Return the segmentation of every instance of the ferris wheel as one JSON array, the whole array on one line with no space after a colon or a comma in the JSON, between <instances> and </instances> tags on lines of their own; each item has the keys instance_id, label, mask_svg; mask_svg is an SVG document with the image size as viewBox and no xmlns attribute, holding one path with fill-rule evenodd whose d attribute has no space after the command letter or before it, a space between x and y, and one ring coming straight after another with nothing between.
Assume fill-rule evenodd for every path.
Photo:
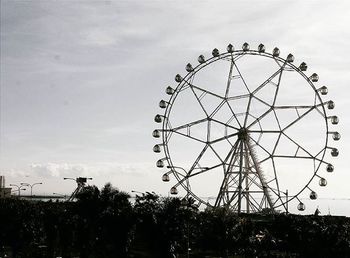
<instances>
[{"instance_id":1,"label":"ferris wheel","mask_svg":"<svg viewBox=\"0 0 350 258\"><path fill-rule=\"evenodd\" d=\"M169 100L160 100L159 107L166 110L163 114L157 114L154 119L156 123L163 124L161 128L153 131L153 137L162 139L161 143L155 145L153 151L164 155L156 163L156 167L168 169L161 178L165 182L174 181L170 188L170 193L175 195L182 191L187 198L191 197L200 205L206 205L210 207L226 207L240 213L260 212L266 209L270 211L288 211L288 204L294 202L299 211L305 210L304 198L317 199L318 188L327 186L326 175L334 171L334 167L329 160L340 153L329 140L339 141L341 135L332 128L339 122L338 116L326 114L326 109L333 110L336 104L331 100L323 101L322 97L328 94L327 86L317 86L319 77L316 73L307 74L307 65L304 61L298 66L293 65L294 57L291 53L285 59L280 56L280 49L274 48L271 53L265 52L265 46L261 43L256 50L251 50L249 44L244 43L241 49L236 49L229 43L226 52L220 53L218 49L213 49L211 58L206 59L202 54L198 58L198 65L194 66L189 63L185 68L187 73L184 77L179 74L175 76L176 86L166 88L166 93L171 96Z\"/></svg>"}]
</instances>

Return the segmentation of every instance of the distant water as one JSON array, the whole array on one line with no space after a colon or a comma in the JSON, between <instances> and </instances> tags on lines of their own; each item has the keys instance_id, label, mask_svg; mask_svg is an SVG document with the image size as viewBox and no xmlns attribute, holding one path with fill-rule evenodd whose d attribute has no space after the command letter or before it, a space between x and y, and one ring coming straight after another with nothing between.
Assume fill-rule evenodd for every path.
<instances>
[{"instance_id":1,"label":"distant water","mask_svg":"<svg viewBox=\"0 0 350 258\"><path fill-rule=\"evenodd\" d=\"M350 198L328 198L324 199L320 198L316 200L304 199L300 200L306 205L306 210L302 212L297 210L297 202L293 201L289 203L289 212L294 214L307 215L314 214L315 210L318 208L321 213L319 214L321 215L344 216L350 217ZM133 204L136 197L131 197L130 200ZM204 209L204 205L200 207Z\"/></svg>"},{"instance_id":2,"label":"distant water","mask_svg":"<svg viewBox=\"0 0 350 258\"><path fill-rule=\"evenodd\" d=\"M328 198L324 199L320 198L316 200L304 199L300 200L306 205L306 210L302 212L297 210L297 203L293 201L289 203L289 212L296 214L305 215L314 214L315 210L318 208L321 213L319 214L321 215L344 216L350 217L350 198ZM52 201L65 201L65 199L61 197L54 196L50 196ZM135 202L135 197L128 198L132 204ZM41 199L39 200L46 201L50 200L50 198ZM199 210L204 210L203 204ZM35 199L38 200L40 199Z\"/></svg>"},{"instance_id":3,"label":"distant water","mask_svg":"<svg viewBox=\"0 0 350 258\"><path fill-rule=\"evenodd\" d=\"M296 208L297 207L290 207L290 211L293 213L300 214L313 214L317 207L321 213L320 215L346 216L350 218L350 198L328 198L326 199L318 199L313 201L309 200L302 200L305 204L307 209L303 212L299 212Z\"/></svg>"}]
</instances>

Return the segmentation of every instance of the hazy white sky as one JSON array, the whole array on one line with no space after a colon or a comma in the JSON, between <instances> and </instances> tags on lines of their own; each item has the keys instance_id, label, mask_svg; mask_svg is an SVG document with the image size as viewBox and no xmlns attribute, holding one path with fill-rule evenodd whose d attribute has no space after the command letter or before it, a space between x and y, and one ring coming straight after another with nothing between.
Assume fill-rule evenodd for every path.
<instances>
[{"instance_id":1,"label":"hazy white sky","mask_svg":"<svg viewBox=\"0 0 350 258\"><path fill-rule=\"evenodd\" d=\"M270 52L277 45L281 50L281 57L293 52L298 62L305 61L309 66L309 71L319 73L321 83L329 87L329 98L335 101L336 107L333 113L339 116L340 122L336 129L343 135L341 141L335 144L341 153L334 162L335 172L327 178L329 185L318 194L322 198L350 198L348 164L346 158L350 150L348 136L350 132L350 119L348 115L350 53L348 49L350 42L350 3L346 1L130 1L11 1L1 0L1 161L0 174L6 176L7 184L25 182L43 182L43 186L37 186L36 191L50 194L54 192L68 193L74 189L74 182L63 181L62 177L93 176L92 183L101 186L108 181L122 190L153 191L166 195L170 186L161 181L162 171L155 167L155 162L159 156L151 152L156 140L150 135L156 126L153 119L158 110L158 101L166 96L164 91L167 85L174 85L174 75L180 73L185 74L184 66L189 62L195 63L199 54L209 55L214 46L223 51L230 42L238 48L246 41L255 49L259 43L264 43ZM349 205L349 200L345 206L328 204L337 214L350 214L344 207Z\"/></svg>"}]
</instances>

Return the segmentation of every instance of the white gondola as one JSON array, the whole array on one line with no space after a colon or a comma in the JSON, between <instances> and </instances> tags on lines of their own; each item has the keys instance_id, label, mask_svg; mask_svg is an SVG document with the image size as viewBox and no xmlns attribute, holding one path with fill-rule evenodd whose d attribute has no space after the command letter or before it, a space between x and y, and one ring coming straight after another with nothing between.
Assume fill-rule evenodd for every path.
<instances>
[{"instance_id":1,"label":"white gondola","mask_svg":"<svg viewBox=\"0 0 350 258\"><path fill-rule=\"evenodd\" d=\"M324 178L320 178L319 183L319 185L323 187L327 185L327 180Z\"/></svg>"},{"instance_id":2,"label":"white gondola","mask_svg":"<svg viewBox=\"0 0 350 258\"><path fill-rule=\"evenodd\" d=\"M335 125L339 123L339 118L336 116L332 116L330 117L331 123Z\"/></svg>"},{"instance_id":3,"label":"white gondola","mask_svg":"<svg viewBox=\"0 0 350 258\"><path fill-rule=\"evenodd\" d=\"M185 68L187 72L191 72L194 71L194 70L191 64L189 63L188 63Z\"/></svg>"},{"instance_id":4,"label":"white gondola","mask_svg":"<svg viewBox=\"0 0 350 258\"><path fill-rule=\"evenodd\" d=\"M334 157L337 157L339 154L339 150L337 148L333 148L331 151L331 155Z\"/></svg>"},{"instance_id":5,"label":"white gondola","mask_svg":"<svg viewBox=\"0 0 350 258\"><path fill-rule=\"evenodd\" d=\"M302 62L299 67L300 71L306 71L308 66L307 65L305 62Z\"/></svg>"},{"instance_id":6,"label":"white gondola","mask_svg":"<svg viewBox=\"0 0 350 258\"><path fill-rule=\"evenodd\" d=\"M336 132L335 133L334 131L332 136L335 141L336 141L340 140L341 136L340 133Z\"/></svg>"},{"instance_id":7,"label":"white gondola","mask_svg":"<svg viewBox=\"0 0 350 258\"><path fill-rule=\"evenodd\" d=\"M234 52L234 48L232 44L229 44L227 47L227 52L231 53Z\"/></svg>"},{"instance_id":8,"label":"white gondola","mask_svg":"<svg viewBox=\"0 0 350 258\"><path fill-rule=\"evenodd\" d=\"M315 191L311 191L309 196L311 200L313 200L317 199L317 193Z\"/></svg>"},{"instance_id":9,"label":"white gondola","mask_svg":"<svg viewBox=\"0 0 350 258\"><path fill-rule=\"evenodd\" d=\"M326 86L322 86L322 87L318 89L322 96L323 95L327 95L328 91L328 88Z\"/></svg>"},{"instance_id":10,"label":"white gondola","mask_svg":"<svg viewBox=\"0 0 350 258\"><path fill-rule=\"evenodd\" d=\"M167 102L165 100L161 100L159 103L159 107L164 109L165 108L167 107Z\"/></svg>"},{"instance_id":11,"label":"white gondola","mask_svg":"<svg viewBox=\"0 0 350 258\"><path fill-rule=\"evenodd\" d=\"M272 54L274 57L278 57L280 55L280 51L276 46L273 50Z\"/></svg>"},{"instance_id":12,"label":"white gondola","mask_svg":"<svg viewBox=\"0 0 350 258\"><path fill-rule=\"evenodd\" d=\"M331 100L327 102L327 108L331 110L332 109L334 109L335 105L335 103Z\"/></svg>"},{"instance_id":13,"label":"white gondola","mask_svg":"<svg viewBox=\"0 0 350 258\"><path fill-rule=\"evenodd\" d=\"M304 211L305 209L305 204L301 202L300 202L297 207L298 210L300 211Z\"/></svg>"},{"instance_id":14,"label":"white gondola","mask_svg":"<svg viewBox=\"0 0 350 258\"><path fill-rule=\"evenodd\" d=\"M180 83L183 79L180 74L177 74L175 77L175 81L179 83L179 81Z\"/></svg>"},{"instance_id":15,"label":"white gondola","mask_svg":"<svg viewBox=\"0 0 350 258\"><path fill-rule=\"evenodd\" d=\"M315 73L314 73L309 77L312 82L317 82L319 80L319 76Z\"/></svg>"},{"instance_id":16,"label":"white gondola","mask_svg":"<svg viewBox=\"0 0 350 258\"><path fill-rule=\"evenodd\" d=\"M258 48L258 52L263 53L265 52L265 46L263 44L259 44Z\"/></svg>"},{"instance_id":17,"label":"white gondola","mask_svg":"<svg viewBox=\"0 0 350 258\"><path fill-rule=\"evenodd\" d=\"M218 49L216 48L215 47L212 51L213 58L214 57L218 57L220 54Z\"/></svg>"},{"instance_id":18,"label":"white gondola","mask_svg":"<svg viewBox=\"0 0 350 258\"><path fill-rule=\"evenodd\" d=\"M159 130L155 130L152 132L152 136L155 138L160 138L161 134Z\"/></svg>"},{"instance_id":19,"label":"white gondola","mask_svg":"<svg viewBox=\"0 0 350 258\"><path fill-rule=\"evenodd\" d=\"M287 57L286 61L290 63L292 63L294 60L294 56L291 54L290 53Z\"/></svg>"},{"instance_id":20,"label":"white gondola","mask_svg":"<svg viewBox=\"0 0 350 258\"><path fill-rule=\"evenodd\" d=\"M244 43L242 46L243 51L249 51L250 47L248 43Z\"/></svg>"},{"instance_id":21,"label":"white gondola","mask_svg":"<svg viewBox=\"0 0 350 258\"><path fill-rule=\"evenodd\" d=\"M153 151L153 152L158 153L162 152L161 151L161 146L157 144L155 146L154 144Z\"/></svg>"},{"instance_id":22,"label":"white gondola","mask_svg":"<svg viewBox=\"0 0 350 258\"><path fill-rule=\"evenodd\" d=\"M170 190L170 192L173 196L174 195L178 194L178 191L176 187L172 187Z\"/></svg>"},{"instance_id":23,"label":"white gondola","mask_svg":"<svg viewBox=\"0 0 350 258\"><path fill-rule=\"evenodd\" d=\"M166 89L166 94L170 95L174 94L175 90L170 86L169 85Z\"/></svg>"},{"instance_id":24,"label":"white gondola","mask_svg":"<svg viewBox=\"0 0 350 258\"><path fill-rule=\"evenodd\" d=\"M155 122L157 123L161 123L163 119L161 118L164 116L157 114L154 119Z\"/></svg>"},{"instance_id":25,"label":"white gondola","mask_svg":"<svg viewBox=\"0 0 350 258\"><path fill-rule=\"evenodd\" d=\"M202 64L203 63L205 63L205 57L202 55L201 54L198 58L198 62Z\"/></svg>"},{"instance_id":26,"label":"white gondola","mask_svg":"<svg viewBox=\"0 0 350 258\"><path fill-rule=\"evenodd\" d=\"M334 166L331 164L327 164L326 171L329 172L333 172L334 170Z\"/></svg>"},{"instance_id":27,"label":"white gondola","mask_svg":"<svg viewBox=\"0 0 350 258\"><path fill-rule=\"evenodd\" d=\"M164 182L169 182L170 180L170 178L168 174L166 172L164 175L163 173L162 180Z\"/></svg>"},{"instance_id":28,"label":"white gondola","mask_svg":"<svg viewBox=\"0 0 350 258\"><path fill-rule=\"evenodd\" d=\"M163 159L161 159L156 162L156 166L159 168L163 168L164 167L164 163Z\"/></svg>"}]
</instances>

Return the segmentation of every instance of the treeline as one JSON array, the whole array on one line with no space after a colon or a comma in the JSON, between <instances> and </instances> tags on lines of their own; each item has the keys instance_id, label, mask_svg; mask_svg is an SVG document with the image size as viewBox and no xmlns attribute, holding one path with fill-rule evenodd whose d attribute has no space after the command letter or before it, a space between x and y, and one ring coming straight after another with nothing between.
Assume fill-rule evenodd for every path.
<instances>
[{"instance_id":1,"label":"treeline","mask_svg":"<svg viewBox=\"0 0 350 258\"><path fill-rule=\"evenodd\" d=\"M78 195L76 202L33 202L15 199L0 199L0 257L78 257L82 258L151 257L165 258L170 257L350 257L350 217L312 216L254 214L241 216L225 209L215 209L200 211L189 201L185 202L176 198L162 198L149 192L138 196L133 204L129 201L129 194L117 190L107 183L101 190L94 186L88 186Z\"/></svg>"}]
</instances>

